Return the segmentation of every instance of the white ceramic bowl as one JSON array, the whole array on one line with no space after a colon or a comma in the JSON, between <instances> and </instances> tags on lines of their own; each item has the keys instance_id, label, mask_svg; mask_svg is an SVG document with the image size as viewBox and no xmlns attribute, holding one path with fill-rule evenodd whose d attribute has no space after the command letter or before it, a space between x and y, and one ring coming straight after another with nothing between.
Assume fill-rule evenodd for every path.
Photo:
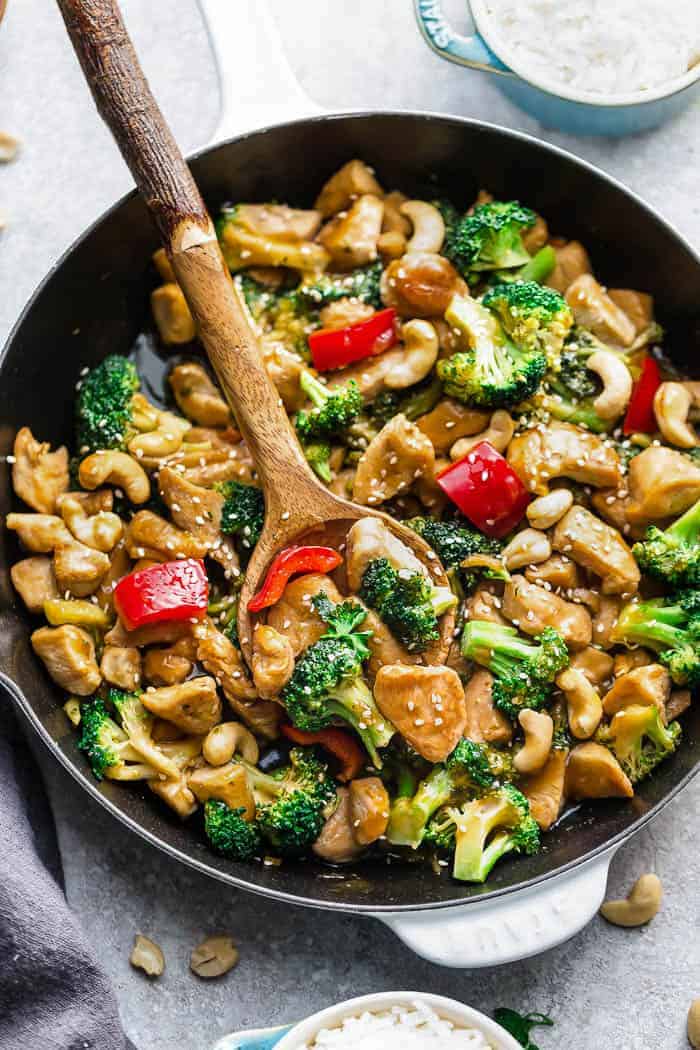
<instances>
[{"instance_id":1,"label":"white ceramic bowl","mask_svg":"<svg viewBox=\"0 0 700 1050\"><path fill-rule=\"evenodd\" d=\"M378 993L355 998L335 1005L311 1016L295 1025L276 1045L275 1050L297 1050L316 1036L321 1029L339 1026L346 1018L359 1015L367 1011L380 1012L388 1010L395 1006L410 1007L418 1000L431 1008L439 1015L462 1027L471 1027L481 1032L492 1044L495 1050L522 1050L519 1043L490 1018L476 1010L453 999L431 994L406 991Z\"/></svg>"}]
</instances>

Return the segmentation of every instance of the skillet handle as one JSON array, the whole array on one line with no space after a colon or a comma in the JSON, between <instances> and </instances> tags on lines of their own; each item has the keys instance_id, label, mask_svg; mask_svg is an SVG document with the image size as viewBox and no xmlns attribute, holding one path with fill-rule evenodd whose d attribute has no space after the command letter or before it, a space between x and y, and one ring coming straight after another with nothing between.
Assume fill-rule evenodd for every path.
<instances>
[{"instance_id":1,"label":"skillet handle","mask_svg":"<svg viewBox=\"0 0 700 1050\"><path fill-rule=\"evenodd\" d=\"M299 84L287 59L280 31L269 7L268 0L198 0L218 67L221 101L219 120L210 142L216 143L271 124L319 114L323 112L306 94Z\"/></svg>"},{"instance_id":2,"label":"skillet handle","mask_svg":"<svg viewBox=\"0 0 700 1050\"><path fill-rule=\"evenodd\" d=\"M433 963L454 968L478 968L518 961L555 947L578 933L595 915L604 897L610 863L616 850L609 852L569 874L553 878L549 882L486 902L439 910L420 911L408 914L376 915L415 953Z\"/></svg>"}]
</instances>

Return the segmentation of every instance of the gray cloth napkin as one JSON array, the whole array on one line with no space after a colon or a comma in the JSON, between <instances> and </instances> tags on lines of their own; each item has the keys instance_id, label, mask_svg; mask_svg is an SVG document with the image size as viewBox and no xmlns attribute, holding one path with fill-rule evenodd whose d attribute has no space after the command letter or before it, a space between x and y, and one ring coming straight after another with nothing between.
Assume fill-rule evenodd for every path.
<instances>
[{"instance_id":1,"label":"gray cloth napkin","mask_svg":"<svg viewBox=\"0 0 700 1050\"><path fill-rule=\"evenodd\" d=\"M39 771L12 713L10 699L0 689L0 1050L133 1050L120 1025L116 1000L106 976L97 964L74 915L69 911L62 887L61 868L52 819Z\"/></svg>"}]
</instances>

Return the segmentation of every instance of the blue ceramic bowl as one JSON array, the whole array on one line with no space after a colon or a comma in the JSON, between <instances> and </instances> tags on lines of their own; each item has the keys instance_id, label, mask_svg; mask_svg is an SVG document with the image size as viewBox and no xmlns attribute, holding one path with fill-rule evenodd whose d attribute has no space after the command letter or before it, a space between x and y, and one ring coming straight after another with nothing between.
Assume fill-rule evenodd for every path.
<instances>
[{"instance_id":1,"label":"blue ceramic bowl","mask_svg":"<svg viewBox=\"0 0 700 1050\"><path fill-rule=\"evenodd\" d=\"M441 0L413 0L419 26L428 44L440 56L456 64L494 73L501 92L547 127L578 135L620 136L649 130L677 115L694 101L700 99L700 62L683 76L655 89L626 95L614 96L563 90L560 85L546 83L527 74L519 64L516 55L507 54L507 45L496 42L489 32L484 0L466 0L474 21L474 33L470 36L461 35L454 31L443 14Z\"/></svg>"}]
</instances>

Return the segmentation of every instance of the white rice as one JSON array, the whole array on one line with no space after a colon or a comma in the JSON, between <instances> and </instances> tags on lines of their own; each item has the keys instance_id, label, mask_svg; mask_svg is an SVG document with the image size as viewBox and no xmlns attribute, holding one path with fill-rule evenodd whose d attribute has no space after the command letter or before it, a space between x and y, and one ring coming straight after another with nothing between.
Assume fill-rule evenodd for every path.
<instances>
[{"instance_id":1,"label":"white rice","mask_svg":"<svg viewBox=\"0 0 700 1050\"><path fill-rule=\"evenodd\" d=\"M306 1044L301 1050L493 1050L492 1045L481 1032L473 1028L460 1028L437 1014L422 1001L415 1001L411 1007L397 1006L383 1012L374 1013L366 1012L356 1017L346 1018L340 1027L321 1030L312 1042Z\"/></svg>"},{"instance_id":2,"label":"white rice","mask_svg":"<svg viewBox=\"0 0 700 1050\"><path fill-rule=\"evenodd\" d=\"M517 65L538 80L566 86L577 91L621 95L651 89L683 75L700 60L700 0L487 0L488 31L497 49L499 39Z\"/></svg>"}]
</instances>

